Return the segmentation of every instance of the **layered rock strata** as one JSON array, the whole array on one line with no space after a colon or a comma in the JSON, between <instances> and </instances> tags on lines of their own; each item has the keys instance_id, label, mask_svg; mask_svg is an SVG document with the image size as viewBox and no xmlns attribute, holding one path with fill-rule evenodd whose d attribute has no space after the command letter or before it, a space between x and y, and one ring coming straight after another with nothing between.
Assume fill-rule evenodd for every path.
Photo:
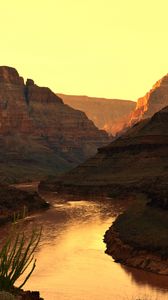
<instances>
[{"instance_id":1,"label":"layered rock strata","mask_svg":"<svg viewBox=\"0 0 168 300\"><path fill-rule=\"evenodd\" d=\"M149 118L151 117L157 112L168 105L168 74L162 78L154 84L152 88L145 96L138 99L137 104L135 109L132 113L130 117L130 119L127 126L131 126L143 119Z\"/></svg>"},{"instance_id":2,"label":"layered rock strata","mask_svg":"<svg viewBox=\"0 0 168 300\"><path fill-rule=\"evenodd\" d=\"M142 121L131 128L127 132L107 146L100 148L95 156L76 168L61 177L56 181L50 184L50 188L59 192L78 193L98 193L115 194L128 193L136 191L144 191L158 185L158 190L161 183L167 186L168 168L168 108L165 108L154 115L151 119L147 119Z\"/></svg>"},{"instance_id":3,"label":"layered rock strata","mask_svg":"<svg viewBox=\"0 0 168 300\"><path fill-rule=\"evenodd\" d=\"M97 148L108 143L109 139L108 135L103 131L97 129L93 122L88 119L84 113L71 108L63 103L62 99L54 94L49 88L37 86L32 79L28 79L25 85L23 79L14 68L4 66L0 68L0 181L8 182L32 180L42 178L49 175L53 175L69 169L96 153Z\"/></svg>"},{"instance_id":4,"label":"layered rock strata","mask_svg":"<svg viewBox=\"0 0 168 300\"><path fill-rule=\"evenodd\" d=\"M107 131L110 135L114 136L123 129L123 127L128 121L131 114L135 108L136 102L128 100L112 99L99 98L84 96L74 96L70 95L58 94L63 100L67 104L76 109L78 109L86 113L87 117L94 122L95 125L100 129Z\"/></svg>"}]
</instances>

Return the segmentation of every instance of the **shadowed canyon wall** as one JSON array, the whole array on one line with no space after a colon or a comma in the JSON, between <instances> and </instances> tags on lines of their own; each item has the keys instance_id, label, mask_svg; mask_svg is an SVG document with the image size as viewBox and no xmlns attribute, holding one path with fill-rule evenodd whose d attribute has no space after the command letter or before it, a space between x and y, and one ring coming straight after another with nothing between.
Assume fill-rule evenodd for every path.
<instances>
[{"instance_id":1,"label":"shadowed canyon wall","mask_svg":"<svg viewBox=\"0 0 168 300\"><path fill-rule=\"evenodd\" d=\"M71 168L96 153L98 147L101 147L109 142L109 138L106 132L98 129L86 116L83 112L74 109L63 103L62 99L53 93L49 88L37 86L32 79L28 79L25 85L23 79L14 68L3 66L0 69L0 177L1 181L13 182L20 180L36 179L44 176L53 175Z\"/></svg>"}]
</instances>

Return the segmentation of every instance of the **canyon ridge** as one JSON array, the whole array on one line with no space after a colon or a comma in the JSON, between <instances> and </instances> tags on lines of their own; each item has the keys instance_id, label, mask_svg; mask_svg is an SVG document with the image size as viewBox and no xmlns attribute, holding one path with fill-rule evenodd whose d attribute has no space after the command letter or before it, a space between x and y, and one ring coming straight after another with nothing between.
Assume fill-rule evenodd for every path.
<instances>
[{"instance_id":1,"label":"canyon ridge","mask_svg":"<svg viewBox=\"0 0 168 300\"><path fill-rule=\"evenodd\" d=\"M57 94L63 99L63 101L67 104L76 109L78 109L86 113L87 117L94 122L95 125L100 129L102 129L108 132L108 134L115 136L119 132L123 129L124 125L128 122L131 114L135 108L136 102L129 100L112 99L100 98L84 96Z\"/></svg>"},{"instance_id":2,"label":"canyon ridge","mask_svg":"<svg viewBox=\"0 0 168 300\"><path fill-rule=\"evenodd\" d=\"M53 183L53 189L60 191L65 191L75 193L101 193L112 194L125 192L138 189L146 189L150 186L160 186L161 183L167 185L166 181L168 165L167 155L168 139L168 109L164 106L168 106L168 75L166 75L154 85L149 93L138 101L136 110L133 112L129 122L129 127L127 131L106 146L98 149L98 153L93 157L71 171L56 180L55 187Z\"/></svg>"},{"instance_id":3,"label":"canyon ridge","mask_svg":"<svg viewBox=\"0 0 168 300\"><path fill-rule=\"evenodd\" d=\"M25 84L23 79L13 67L1 66L0 69L0 158L0 178L1 182L14 182L34 180L54 175L69 169L77 165L89 157L96 153L98 147L108 144L110 140L106 132L97 128L92 121L88 119L85 113L74 109L63 103L62 99L46 87L40 87L35 84L33 80L28 79Z\"/></svg>"},{"instance_id":4,"label":"canyon ridge","mask_svg":"<svg viewBox=\"0 0 168 300\"><path fill-rule=\"evenodd\" d=\"M147 92L145 96L141 97L137 100L137 104L135 109L132 113L129 120L127 127L129 127L141 120L144 119L152 117L154 114L163 108L167 106L168 106L168 74L162 78L155 83L149 92Z\"/></svg>"}]
</instances>

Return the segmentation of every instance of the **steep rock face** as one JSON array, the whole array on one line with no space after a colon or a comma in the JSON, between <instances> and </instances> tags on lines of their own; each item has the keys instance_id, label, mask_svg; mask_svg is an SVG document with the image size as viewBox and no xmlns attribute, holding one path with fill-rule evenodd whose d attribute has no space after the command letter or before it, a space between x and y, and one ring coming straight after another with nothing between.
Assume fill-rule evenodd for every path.
<instances>
[{"instance_id":1,"label":"steep rock face","mask_svg":"<svg viewBox=\"0 0 168 300\"><path fill-rule=\"evenodd\" d=\"M50 187L59 192L86 193L102 193L111 194L135 191L136 190L146 191L158 186L158 190L161 183L167 186L168 166L168 107L156 113L151 119L146 119L135 125L119 138L114 141L109 145L99 149L98 153L92 158L60 178Z\"/></svg>"},{"instance_id":2,"label":"steep rock face","mask_svg":"<svg viewBox=\"0 0 168 300\"><path fill-rule=\"evenodd\" d=\"M28 104L32 102L36 102L41 103L46 105L47 104L52 103L63 104L63 103L62 99L55 95L49 88L45 87L40 87L35 84L33 80L29 79L28 78L26 83L25 90L25 94Z\"/></svg>"},{"instance_id":3,"label":"steep rock face","mask_svg":"<svg viewBox=\"0 0 168 300\"><path fill-rule=\"evenodd\" d=\"M63 101L67 104L76 109L78 109L86 113L87 117L94 122L95 125L100 129L106 130L109 134L114 135L118 132L122 130L124 124L128 122L131 113L135 108L136 102L128 100L111 99L97 98L90 97L84 96L74 96L61 94L57 94L63 99Z\"/></svg>"},{"instance_id":4,"label":"steep rock face","mask_svg":"<svg viewBox=\"0 0 168 300\"><path fill-rule=\"evenodd\" d=\"M27 180L54 174L70 168L83 161L97 152L97 148L108 143L109 141L108 135L103 131L97 129L91 120L89 120L84 113L73 109L63 103L62 99L54 94L49 88L41 87L37 86L32 79L27 79L26 85L15 69L5 66L0 68L0 161L0 179L4 181Z\"/></svg>"},{"instance_id":5,"label":"steep rock face","mask_svg":"<svg viewBox=\"0 0 168 300\"><path fill-rule=\"evenodd\" d=\"M24 81L22 77L20 77L16 69L12 68L13 67L1 66L0 69L0 83L10 84L19 86L23 86L24 85Z\"/></svg>"},{"instance_id":6,"label":"steep rock face","mask_svg":"<svg viewBox=\"0 0 168 300\"><path fill-rule=\"evenodd\" d=\"M130 118L129 125L130 126L134 124L142 119L145 119L153 116L155 113L163 108L168 105L168 74L165 76L160 80L156 82L152 88L145 96L138 99L136 108L134 112L132 113Z\"/></svg>"},{"instance_id":7,"label":"steep rock face","mask_svg":"<svg viewBox=\"0 0 168 300\"><path fill-rule=\"evenodd\" d=\"M24 83L23 78L19 77L19 75L15 69L8 67L0 67L0 134L5 134L5 135L20 131L22 133L33 132L33 125L28 115L27 109L27 105L25 100L24 91Z\"/></svg>"},{"instance_id":8,"label":"steep rock face","mask_svg":"<svg viewBox=\"0 0 168 300\"><path fill-rule=\"evenodd\" d=\"M75 155L83 160L88 157L94 154L97 150L98 145L108 143L109 140L107 134L103 131L98 130L95 126L92 121L90 121L82 111L75 110L68 106L63 103L62 99L57 96L51 91L47 88L41 88L32 83L30 85L28 80L26 87L26 92L29 109L29 113L35 127L34 135L41 136L45 136L52 149L56 150L65 154Z\"/></svg>"}]
</instances>

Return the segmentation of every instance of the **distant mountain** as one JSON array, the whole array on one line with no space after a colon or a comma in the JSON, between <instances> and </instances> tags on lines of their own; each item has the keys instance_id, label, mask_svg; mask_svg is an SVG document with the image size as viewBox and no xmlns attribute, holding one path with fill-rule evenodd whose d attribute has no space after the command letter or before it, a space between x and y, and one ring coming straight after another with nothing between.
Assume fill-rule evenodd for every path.
<instances>
[{"instance_id":1,"label":"distant mountain","mask_svg":"<svg viewBox=\"0 0 168 300\"><path fill-rule=\"evenodd\" d=\"M51 175L56 174L69 169L80 163L97 152L97 147L101 147L109 142L109 138L106 132L100 130L86 117L85 113L74 109L63 103L62 99L54 94L49 88L37 86L32 79L28 79L25 85L23 79L14 68L3 66L0 67L0 182L11 182L38 179Z\"/></svg>"},{"instance_id":2,"label":"distant mountain","mask_svg":"<svg viewBox=\"0 0 168 300\"><path fill-rule=\"evenodd\" d=\"M127 100L111 99L99 98L83 96L74 96L70 95L58 94L58 96L62 98L65 103L76 109L78 109L86 113L87 117L94 122L95 125L100 129L106 130L110 134L114 135L118 132L122 130L124 124L128 122L131 112L135 109L136 103L133 101Z\"/></svg>"},{"instance_id":3,"label":"distant mountain","mask_svg":"<svg viewBox=\"0 0 168 300\"><path fill-rule=\"evenodd\" d=\"M86 194L105 193L109 195L120 194L137 190L146 191L160 189L160 186L166 186L168 191L168 185L167 181L168 175L168 106L157 113L151 118L141 121L128 130L127 132L107 146L100 148L98 152L95 156L58 179L51 186L53 190L60 192L82 193ZM159 201L165 200L159 197Z\"/></svg>"},{"instance_id":4,"label":"distant mountain","mask_svg":"<svg viewBox=\"0 0 168 300\"><path fill-rule=\"evenodd\" d=\"M157 112L163 108L168 105L168 73L167 75L163 77L163 78L156 82L152 88L145 96L138 99L137 104L135 109L131 115L128 125L130 126L134 124L142 119L145 119L151 117Z\"/></svg>"}]
</instances>

